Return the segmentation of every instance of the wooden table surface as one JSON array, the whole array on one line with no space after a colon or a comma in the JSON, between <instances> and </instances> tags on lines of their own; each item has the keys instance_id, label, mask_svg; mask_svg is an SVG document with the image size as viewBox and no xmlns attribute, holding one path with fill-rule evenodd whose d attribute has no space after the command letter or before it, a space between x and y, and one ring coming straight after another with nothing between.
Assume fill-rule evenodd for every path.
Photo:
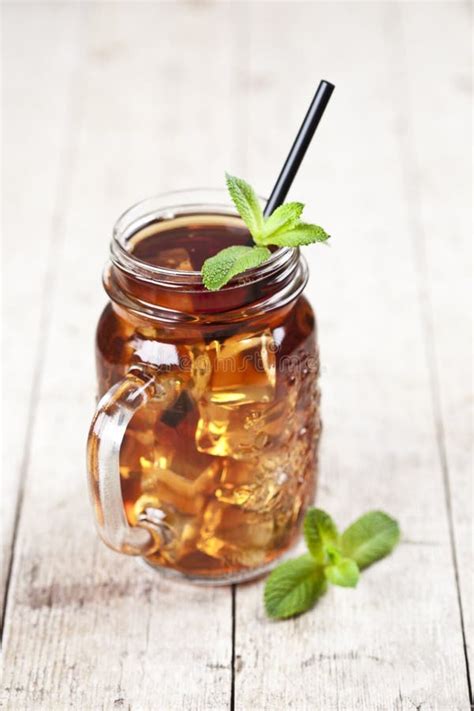
<instances>
[{"instance_id":1,"label":"wooden table surface","mask_svg":"<svg viewBox=\"0 0 474 711\"><path fill-rule=\"evenodd\" d=\"M3 707L17 711L77 709L190 710L467 710L470 706L472 668L470 419L470 52L468 3L322 2L136 2L4 4L4 458L2 515L4 564ZM332 589L313 612L279 624L265 619L261 581L236 587L204 588L170 581L107 549L96 537L86 488L84 446L95 395L92 334L105 299L100 280L115 217L136 200L168 189L223 184L224 169L246 178L268 194L319 78L332 80L338 87L291 194L308 204L307 216L327 227L333 235L331 248L310 247L311 279L307 290L318 317L321 350L324 430L318 503L344 525L369 508L384 508L400 520L404 539L394 555L366 572L357 590Z\"/></svg>"}]
</instances>

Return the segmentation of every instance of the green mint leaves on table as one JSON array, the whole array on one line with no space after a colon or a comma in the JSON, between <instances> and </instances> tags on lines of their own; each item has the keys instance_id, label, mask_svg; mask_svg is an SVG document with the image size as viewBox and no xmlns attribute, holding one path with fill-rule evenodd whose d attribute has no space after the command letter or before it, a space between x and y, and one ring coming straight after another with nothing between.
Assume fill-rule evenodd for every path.
<instances>
[{"instance_id":1,"label":"green mint leaves on table","mask_svg":"<svg viewBox=\"0 0 474 711\"><path fill-rule=\"evenodd\" d=\"M358 583L360 571L389 554L400 540L400 530L398 524L393 518L380 511L371 511L360 517L340 535L333 520L327 513L319 509L312 508L307 511L303 527L305 540L309 553L283 563L273 570L266 582L264 594L265 609L270 618L288 618L309 610L326 591L328 583L344 587L355 587Z\"/></svg>"},{"instance_id":2,"label":"green mint leaves on table","mask_svg":"<svg viewBox=\"0 0 474 711\"><path fill-rule=\"evenodd\" d=\"M280 205L267 219L264 215L258 198L252 187L242 179L226 174L226 180L229 193L242 219L248 228L256 246L236 246L227 247L205 261L202 268L202 277L205 287L210 290L218 290L236 275L261 264L271 256L269 245L281 247L296 247L326 240L330 237L320 226L300 222L300 218L304 205L298 202L291 202Z\"/></svg>"}]
</instances>

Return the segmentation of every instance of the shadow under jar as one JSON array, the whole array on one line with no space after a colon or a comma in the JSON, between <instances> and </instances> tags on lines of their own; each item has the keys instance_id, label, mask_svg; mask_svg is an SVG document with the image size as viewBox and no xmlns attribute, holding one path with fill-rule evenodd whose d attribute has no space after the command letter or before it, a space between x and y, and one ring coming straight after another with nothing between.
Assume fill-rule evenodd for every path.
<instances>
[{"instance_id":1,"label":"shadow under jar","mask_svg":"<svg viewBox=\"0 0 474 711\"><path fill-rule=\"evenodd\" d=\"M88 443L88 467L90 487L100 535L108 545L119 552L142 556L150 565L171 570L197 581L236 582L258 575L295 542L305 510L314 498L319 432L318 352L316 347L314 313L302 293L307 280L307 267L297 249L277 248L267 262L238 276L216 293L204 289L199 271L205 259L232 244L252 244L250 235L223 191L193 191L166 194L140 203L124 213L115 226L109 262L105 269L104 284L110 300L99 320L96 349L100 401L91 426Z\"/></svg>"}]
</instances>

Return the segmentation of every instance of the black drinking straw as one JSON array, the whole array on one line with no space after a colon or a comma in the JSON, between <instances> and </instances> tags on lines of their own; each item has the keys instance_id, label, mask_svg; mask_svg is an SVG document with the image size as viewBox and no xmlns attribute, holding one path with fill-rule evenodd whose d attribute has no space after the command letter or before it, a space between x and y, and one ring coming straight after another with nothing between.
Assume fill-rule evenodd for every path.
<instances>
[{"instance_id":1,"label":"black drinking straw","mask_svg":"<svg viewBox=\"0 0 474 711\"><path fill-rule=\"evenodd\" d=\"M264 214L267 218L277 207L283 203L294 179L330 98L335 86L329 82L322 80L319 85L285 162L264 210Z\"/></svg>"}]
</instances>

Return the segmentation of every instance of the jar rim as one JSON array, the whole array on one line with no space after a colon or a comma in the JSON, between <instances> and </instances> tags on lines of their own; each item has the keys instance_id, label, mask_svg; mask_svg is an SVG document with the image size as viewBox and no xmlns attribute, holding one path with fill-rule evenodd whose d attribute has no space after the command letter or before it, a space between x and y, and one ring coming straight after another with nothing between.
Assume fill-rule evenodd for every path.
<instances>
[{"instance_id":1,"label":"jar rim","mask_svg":"<svg viewBox=\"0 0 474 711\"><path fill-rule=\"evenodd\" d=\"M161 193L136 202L119 216L113 228L112 240L110 246L110 259L115 266L140 279L153 283L180 286L191 290L195 287L202 288L202 278L201 271L194 270L184 271L152 264L137 257L127 248L127 241L154 218L170 219L188 215L207 214L239 217L237 210L231 201L226 190L222 188L192 188L181 190L174 190ZM220 291L241 288L243 284L250 284L269 277L271 273L299 260L299 250L294 248L280 247L263 263L238 275L220 289ZM265 199L259 196L265 204Z\"/></svg>"}]
</instances>

